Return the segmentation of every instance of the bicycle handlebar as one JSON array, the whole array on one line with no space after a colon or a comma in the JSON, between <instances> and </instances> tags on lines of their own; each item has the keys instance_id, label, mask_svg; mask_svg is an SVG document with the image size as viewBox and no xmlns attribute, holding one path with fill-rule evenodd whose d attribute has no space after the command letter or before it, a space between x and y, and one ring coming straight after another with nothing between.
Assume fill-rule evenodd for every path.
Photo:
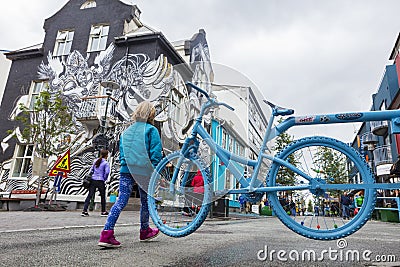
<instances>
[{"instance_id":1,"label":"bicycle handlebar","mask_svg":"<svg viewBox=\"0 0 400 267\"><path fill-rule=\"evenodd\" d=\"M195 89L204 95L205 95L207 99L210 99L210 97L207 92L197 86L190 82L186 82L186 84L190 86L194 89Z\"/></svg>"},{"instance_id":2,"label":"bicycle handlebar","mask_svg":"<svg viewBox=\"0 0 400 267\"><path fill-rule=\"evenodd\" d=\"M198 91L202 94L209 100L211 105L220 105L224 106L230 110L232 111L236 110L234 108L227 104L222 102L218 102L211 98L210 97L208 93L204 90L202 89L190 82L186 82L186 84L190 86L194 89Z\"/></svg>"},{"instance_id":3,"label":"bicycle handlebar","mask_svg":"<svg viewBox=\"0 0 400 267\"><path fill-rule=\"evenodd\" d=\"M236 110L234 108L227 104L222 102L219 102L216 104L224 106L230 110L232 111Z\"/></svg>"}]
</instances>

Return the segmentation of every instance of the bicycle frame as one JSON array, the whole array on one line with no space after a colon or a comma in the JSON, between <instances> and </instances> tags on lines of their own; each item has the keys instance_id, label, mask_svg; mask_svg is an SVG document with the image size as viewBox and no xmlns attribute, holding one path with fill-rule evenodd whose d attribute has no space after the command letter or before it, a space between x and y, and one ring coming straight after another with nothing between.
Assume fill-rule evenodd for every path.
<instances>
[{"instance_id":1,"label":"bicycle frame","mask_svg":"<svg viewBox=\"0 0 400 267\"><path fill-rule=\"evenodd\" d=\"M265 193L268 193L268 199L276 215L288 228L305 237L320 240L330 240L337 239L350 235L362 227L373 213L377 194L376 189L400 189L400 183L376 183L373 175L366 161L349 145L329 137L319 136L309 136L295 141L287 146L275 156L271 155L267 143L293 126L374 121L391 121L391 133L400 133L400 110L368 112L360 112L303 116L291 116L277 125L273 126L276 116L288 116L294 114L293 110L279 107L266 101L272 110L257 159L253 160L234 154L218 145L202 125L203 116L208 108L222 105L234 111L228 104L220 102L210 97L207 92L193 84L186 83L207 98L201 109L191 131L191 135L186 139L180 151L174 152L164 158L157 166L150 179L148 197L150 214L155 224L164 234L174 237L185 237L198 229L205 220L212 206L211 202L216 198L231 194L243 194L245 201L252 203L260 201ZM359 193L363 196L361 206L350 220L350 215L344 211L341 215L339 205L334 205L335 212L330 220L325 216L320 216L318 212L311 217L296 215L296 205L301 197L300 206L304 209L308 198L308 209L313 206L311 202L314 198L314 208L323 205L331 206L331 201L336 199L341 202L345 195ZM220 161L240 184L240 188L227 188L221 191L213 190L213 178L208 167L199 154L200 141L205 143ZM196 187L189 185L188 180L191 174L200 170L203 177L204 193L196 196L202 204L199 209L193 206L194 199L192 193ZM330 166L324 166L324 152L334 155L333 164L338 164L333 173ZM271 162L267 176L263 179L258 179L266 160ZM242 165L253 167L251 178L244 175ZM287 181L280 177L282 172L289 172L288 185L279 185ZM190 211L196 210L195 214L185 212L185 207ZM354 178L354 183L350 183L346 177ZM349 165L348 169L344 164Z\"/></svg>"},{"instance_id":2,"label":"bicycle frame","mask_svg":"<svg viewBox=\"0 0 400 267\"><path fill-rule=\"evenodd\" d=\"M208 101L202 107L191 132L191 137L187 138L182 148L182 152L186 157L188 152L194 147L196 154L198 147L197 134L201 137L222 162L240 184L242 188L238 189L231 189L226 192L228 194L257 193L292 190L310 190L321 189L325 190L334 189L344 190L355 189L396 189L400 188L400 183L349 184L325 184L320 183L288 162L273 156L265 153L268 149L267 143L290 128L295 126L310 125L375 121L391 120L391 134L400 133L400 110L372 111L316 115L298 116L291 116L273 128L274 118L280 115L291 115L295 111L278 107L266 101L265 102L271 106L272 111L258 156L257 160L251 160L232 153L218 145L207 132L202 125L203 117L206 110L211 107L217 105L223 105L233 110L230 106L224 103L219 103L208 97L208 94L203 91L199 88L193 87L207 96ZM310 182L308 185L261 187L258 178L261 165L264 158L272 162L276 162L288 168ZM244 176L231 161L249 166L255 169L250 179L249 183Z\"/></svg>"}]
</instances>

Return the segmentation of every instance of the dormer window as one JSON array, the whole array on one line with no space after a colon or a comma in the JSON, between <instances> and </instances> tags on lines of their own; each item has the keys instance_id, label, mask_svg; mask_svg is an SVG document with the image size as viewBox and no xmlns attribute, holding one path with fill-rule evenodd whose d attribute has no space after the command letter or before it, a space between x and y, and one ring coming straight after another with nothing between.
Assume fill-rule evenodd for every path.
<instances>
[{"instance_id":1,"label":"dormer window","mask_svg":"<svg viewBox=\"0 0 400 267\"><path fill-rule=\"evenodd\" d=\"M81 5L80 9L85 9L92 8L96 7L96 2L93 0L89 0L87 1Z\"/></svg>"},{"instance_id":2,"label":"dormer window","mask_svg":"<svg viewBox=\"0 0 400 267\"><path fill-rule=\"evenodd\" d=\"M74 31L72 30L63 30L58 32L56 39L55 48L54 46L53 56L58 56L69 55L71 50L72 43L74 35Z\"/></svg>"},{"instance_id":3,"label":"dormer window","mask_svg":"<svg viewBox=\"0 0 400 267\"><path fill-rule=\"evenodd\" d=\"M88 52L101 51L105 50L106 49L107 41L109 30L109 25L93 25L91 29L90 34L88 46Z\"/></svg>"}]
</instances>

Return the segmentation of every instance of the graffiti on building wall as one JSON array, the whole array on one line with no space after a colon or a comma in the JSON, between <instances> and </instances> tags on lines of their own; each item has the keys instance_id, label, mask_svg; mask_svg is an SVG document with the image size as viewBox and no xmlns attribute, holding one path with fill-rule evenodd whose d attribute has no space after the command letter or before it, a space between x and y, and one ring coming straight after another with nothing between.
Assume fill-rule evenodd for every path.
<instances>
[{"instance_id":1,"label":"graffiti on building wall","mask_svg":"<svg viewBox=\"0 0 400 267\"><path fill-rule=\"evenodd\" d=\"M85 190L81 188L81 180L98 154L92 147L92 139L99 126L93 127L93 122L84 120L90 117L92 111L100 119L105 109L91 109L85 98L102 95L100 85L101 81L112 81L118 84L119 88L112 91L112 101L111 107L108 111L113 120L113 124L107 124L106 135L111 142L111 181L109 192L118 189L119 165L119 157L118 144L120 134L129 126L131 114L138 104L145 100L153 102L157 110L156 120L161 126L162 138L170 140L164 144L168 149L168 143L182 143L188 132L195 115L193 111L199 109L200 103L198 95L188 92L179 70L169 63L167 58L162 54L157 58L153 60L146 54L128 54L112 63L115 47L112 43L106 50L100 52L95 58L93 65L89 65L88 58L83 56L79 51L74 51L66 57L53 57L49 51L46 62L44 60L38 67L38 79L47 80L49 84L48 92L53 93L62 92L63 99L73 117L77 130L71 138L71 172L67 179L63 179L61 186L61 194L75 195L84 194ZM191 63L194 71L193 81L205 80L208 85L212 80L212 69L209 60L208 45L198 43L193 51ZM36 177L28 176L28 181L20 181L9 179L11 171L11 158L8 163L3 161L0 180L0 190L25 189L36 188ZM3 151L7 148L9 139L5 138L1 144ZM28 101L28 93L20 97L26 105ZM15 118L17 110L10 115L10 119ZM94 100L99 101L104 104L104 99ZM172 144L169 149L175 149ZM16 132L20 131L17 127Z\"/></svg>"}]
</instances>

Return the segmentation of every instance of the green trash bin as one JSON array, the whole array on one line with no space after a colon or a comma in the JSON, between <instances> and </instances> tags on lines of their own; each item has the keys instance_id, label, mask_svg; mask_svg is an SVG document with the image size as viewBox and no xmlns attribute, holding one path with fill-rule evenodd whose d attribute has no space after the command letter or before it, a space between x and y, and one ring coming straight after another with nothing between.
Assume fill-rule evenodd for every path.
<instances>
[{"instance_id":1,"label":"green trash bin","mask_svg":"<svg viewBox=\"0 0 400 267\"><path fill-rule=\"evenodd\" d=\"M261 209L261 215L270 216L272 216L272 210L269 208L271 207L265 206Z\"/></svg>"},{"instance_id":2,"label":"green trash bin","mask_svg":"<svg viewBox=\"0 0 400 267\"><path fill-rule=\"evenodd\" d=\"M382 221L387 222L399 222L399 218L398 211L390 210L380 210L381 218Z\"/></svg>"}]
</instances>

